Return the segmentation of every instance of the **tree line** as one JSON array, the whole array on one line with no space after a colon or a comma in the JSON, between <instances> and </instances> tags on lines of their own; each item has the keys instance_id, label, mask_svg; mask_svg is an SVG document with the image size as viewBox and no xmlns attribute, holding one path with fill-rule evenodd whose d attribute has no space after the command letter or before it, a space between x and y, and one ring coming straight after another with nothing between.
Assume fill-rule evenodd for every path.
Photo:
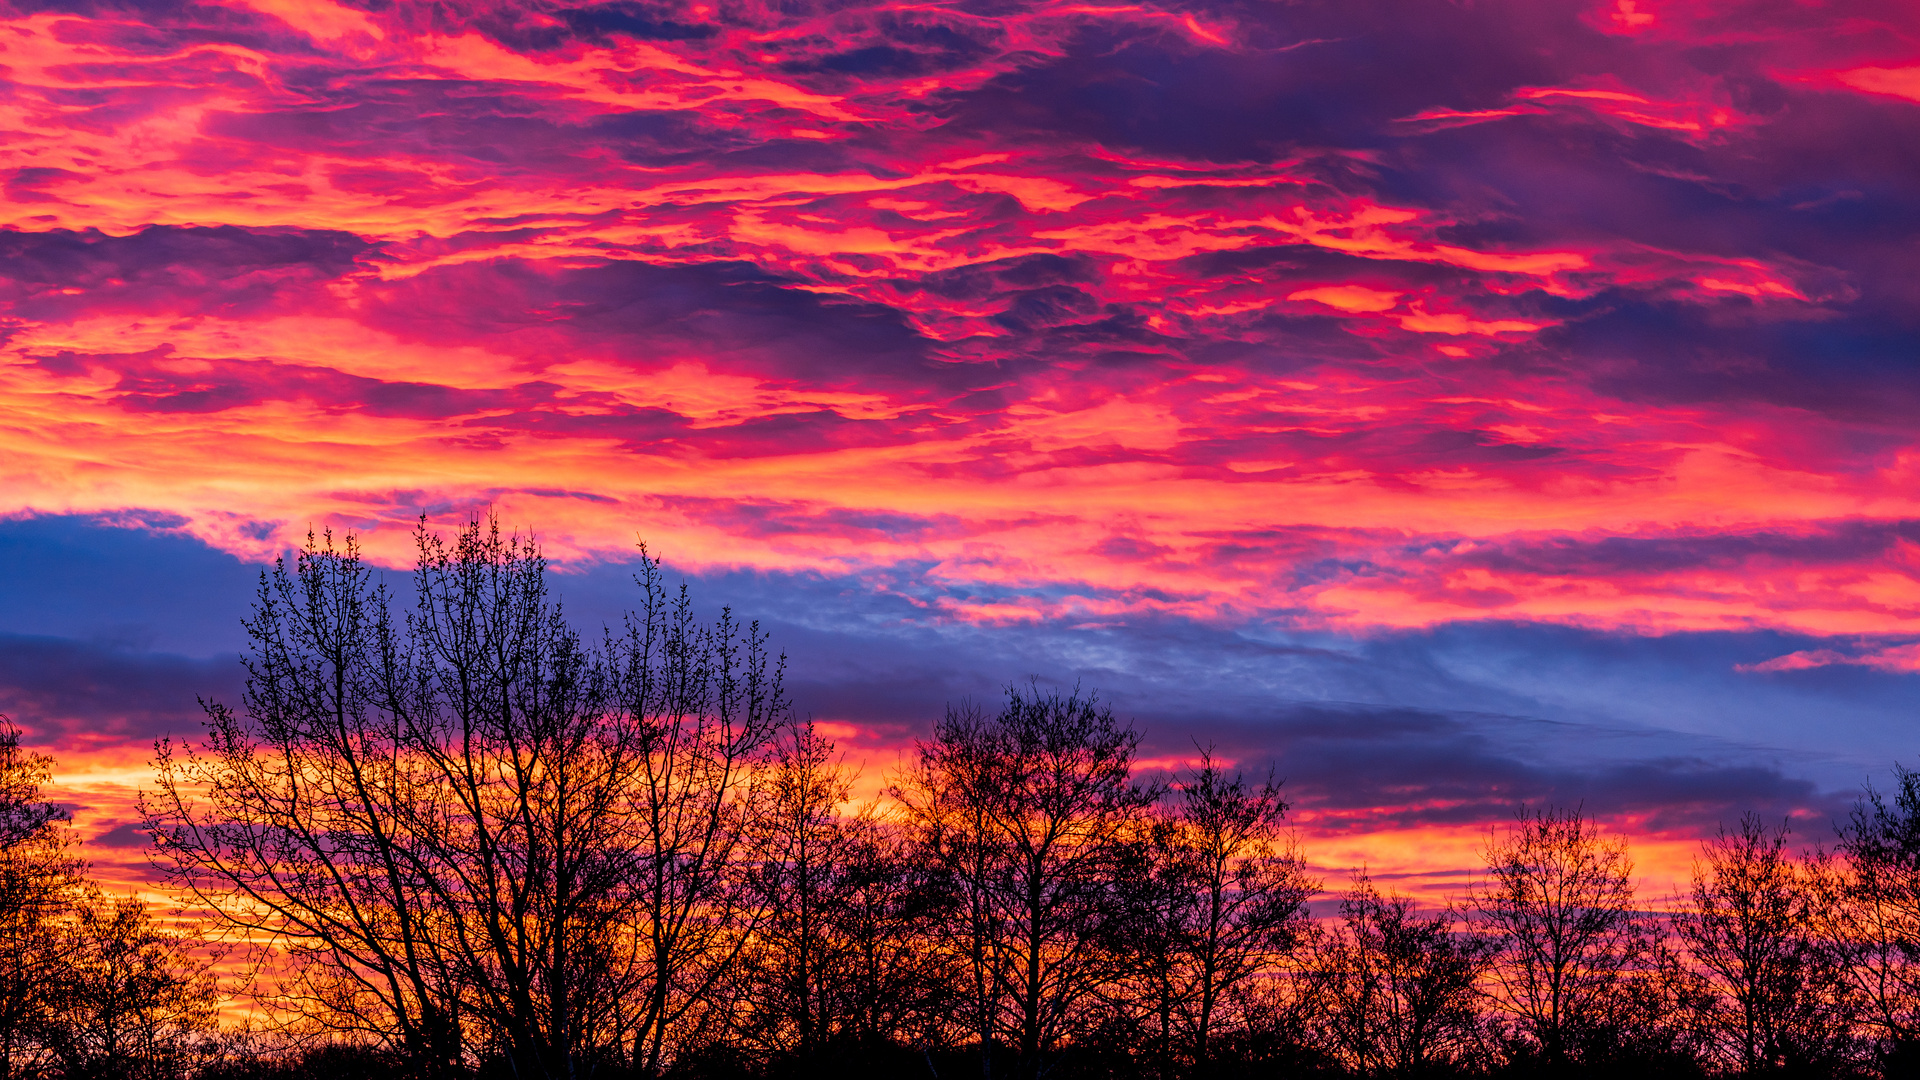
<instances>
[{"instance_id":1,"label":"tree line","mask_svg":"<svg viewBox=\"0 0 1920 1080\"><path fill-rule=\"evenodd\" d=\"M859 805L832 743L789 709L783 669L757 624L700 620L643 549L635 611L589 638L563 615L536 545L483 520L444 538L420 529L411 604L397 607L350 539L318 538L262 576L249 620L244 700L207 703L204 739L160 744L142 808L156 866L191 919L89 885L58 808L40 800L50 763L0 735L0 1077L302 1078L978 1076L983 1080L1055 1077L1908 1076L1920 1066L1920 776L1900 769L1895 792L1867 791L1829 848L1796 854L1785 825L1745 817L1702 845L1685 897L1638 897L1626 843L1577 810L1533 809L1489 836L1478 881L1447 907L1422 906L1359 873L1329 900L1287 832L1280 784L1200 757L1164 779L1138 768L1139 733L1089 693L1014 686L996 706L952 705L878 799Z\"/></svg>"}]
</instances>

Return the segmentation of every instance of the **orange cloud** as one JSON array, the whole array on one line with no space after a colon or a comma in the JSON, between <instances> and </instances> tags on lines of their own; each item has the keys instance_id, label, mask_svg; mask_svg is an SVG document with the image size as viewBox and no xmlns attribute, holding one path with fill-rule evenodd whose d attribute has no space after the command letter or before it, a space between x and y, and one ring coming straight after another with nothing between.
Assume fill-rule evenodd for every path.
<instances>
[{"instance_id":1,"label":"orange cloud","mask_svg":"<svg viewBox=\"0 0 1920 1080\"><path fill-rule=\"evenodd\" d=\"M1843 84L1865 93L1892 96L1920 102L1920 66L1898 68L1866 67L1837 72L1834 77Z\"/></svg>"},{"instance_id":2,"label":"orange cloud","mask_svg":"<svg viewBox=\"0 0 1920 1080\"><path fill-rule=\"evenodd\" d=\"M1287 300L1311 300L1345 312L1377 312L1389 310L1397 303L1400 294L1347 285L1349 286L1329 286L1302 290L1288 294Z\"/></svg>"}]
</instances>

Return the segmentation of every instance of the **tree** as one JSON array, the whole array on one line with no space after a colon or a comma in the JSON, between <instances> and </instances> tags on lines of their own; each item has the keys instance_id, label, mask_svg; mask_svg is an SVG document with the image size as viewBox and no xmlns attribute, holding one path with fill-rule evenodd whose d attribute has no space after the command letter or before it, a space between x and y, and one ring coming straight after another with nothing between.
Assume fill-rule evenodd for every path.
<instances>
[{"instance_id":1,"label":"tree","mask_svg":"<svg viewBox=\"0 0 1920 1080\"><path fill-rule=\"evenodd\" d=\"M1920 1068L1920 773L1895 765L1897 786L1891 798L1870 786L1841 828L1836 857L1816 865L1814 878L1821 898L1813 911L1826 941L1843 952L1842 974L1850 983L1859 1021L1877 1036L1890 1068Z\"/></svg>"},{"instance_id":2,"label":"tree","mask_svg":"<svg viewBox=\"0 0 1920 1080\"><path fill-rule=\"evenodd\" d=\"M15 1076L38 1057L51 1006L49 990L66 963L62 923L73 895L81 884L81 864L69 854L71 837L62 826L69 817L64 810L41 799L41 788L51 774L51 759L20 747L21 730L9 719L0 715L0 1080Z\"/></svg>"},{"instance_id":3,"label":"tree","mask_svg":"<svg viewBox=\"0 0 1920 1080\"><path fill-rule=\"evenodd\" d=\"M931 741L917 744L917 761L891 791L912 834L912 840L928 864L937 867L950 918L936 922L937 941L962 977L955 996L963 1006L962 1026L976 1042L982 1080L990 1080L1001 1005L996 978L1003 927L993 886L1007 856L990 803L994 796L997 751L985 718L970 704L958 709L950 706Z\"/></svg>"},{"instance_id":4,"label":"tree","mask_svg":"<svg viewBox=\"0 0 1920 1080\"><path fill-rule=\"evenodd\" d=\"M33 843L47 839L53 826L68 819L68 813L58 805L43 801L40 796L41 788L50 777L52 761L47 756L29 752L20 745L21 731L8 716L0 713L0 852L13 852Z\"/></svg>"},{"instance_id":5,"label":"tree","mask_svg":"<svg viewBox=\"0 0 1920 1080\"><path fill-rule=\"evenodd\" d=\"M1381 895L1363 873L1340 903L1341 925L1319 941L1313 968L1314 992L1326 1041L1354 1073L1363 1076L1416 1077L1466 1060L1479 1044L1476 983L1489 956L1486 940L1460 932L1452 909L1429 916L1417 915L1410 897Z\"/></svg>"},{"instance_id":6,"label":"tree","mask_svg":"<svg viewBox=\"0 0 1920 1080\"><path fill-rule=\"evenodd\" d=\"M873 805L849 813L850 774L810 721L792 725L767 776L752 884L765 915L738 964L739 1037L771 1063L801 1075L841 1075L849 1070L881 1068L909 1046L925 1048L947 1023L939 1007L945 1000L945 975L938 954L924 948L931 921L941 913L939 892Z\"/></svg>"},{"instance_id":7,"label":"tree","mask_svg":"<svg viewBox=\"0 0 1920 1080\"><path fill-rule=\"evenodd\" d=\"M862 823L841 815L840 807L849 797L848 776L833 756L833 747L809 722L792 729L768 778L760 858L753 875L753 884L767 913L746 955L749 1005L743 1028L751 1040L768 1051L792 1057L808 1070L818 1065L826 1049L850 1028L855 959L836 925L844 911Z\"/></svg>"},{"instance_id":8,"label":"tree","mask_svg":"<svg viewBox=\"0 0 1920 1080\"><path fill-rule=\"evenodd\" d=\"M1190 960L1196 943L1202 867L1176 814L1153 813L1142 822L1142 833L1129 862L1117 875L1129 913L1124 934L1126 966L1123 976L1099 991L1115 1011L1102 1037L1134 1044L1153 1076L1163 1079L1184 1073L1190 1063L1181 1023L1195 996Z\"/></svg>"},{"instance_id":9,"label":"tree","mask_svg":"<svg viewBox=\"0 0 1920 1080\"><path fill-rule=\"evenodd\" d=\"M239 937L284 951L290 969L278 999L287 1012L331 1031L389 1044L419 1076L436 1077L459 1071L465 1060L460 973L447 945L457 911L437 907L431 853L414 826L431 818L423 789L427 780L404 705L389 699L408 682L385 587L376 585L351 536L339 547L330 535L309 538L290 571L283 559L261 575L247 634L245 712L207 701L207 741L199 748L163 740L156 746L156 786L143 796L143 809L163 868L174 883L225 920Z\"/></svg>"},{"instance_id":10,"label":"tree","mask_svg":"<svg viewBox=\"0 0 1920 1080\"><path fill-rule=\"evenodd\" d=\"M1205 1068L1225 1000L1248 980L1273 969L1298 942L1308 899L1320 886L1307 875L1303 857L1282 842L1278 829L1287 808L1272 777L1256 789L1236 773L1230 778L1203 752L1201 767L1180 785L1180 822L1200 893L1194 912L1191 960L1193 992L1187 1020L1193 1060Z\"/></svg>"},{"instance_id":11,"label":"tree","mask_svg":"<svg viewBox=\"0 0 1920 1080\"><path fill-rule=\"evenodd\" d=\"M718 1025L708 1010L712 996L765 916L746 880L756 816L764 811L763 767L777 733L791 719L784 687L785 657L769 658L758 622L741 626L726 608L710 627L696 623L686 586L669 598L659 562L641 549L641 609L625 617L623 637L609 640L615 705L629 722L640 767L627 806L635 832L632 856L633 920L628 931L637 962L632 1007L621 1016L635 1066L649 1076L661 1071L674 1044L703 1037Z\"/></svg>"},{"instance_id":12,"label":"tree","mask_svg":"<svg viewBox=\"0 0 1920 1080\"><path fill-rule=\"evenodd\" d=\"M85 865L72 855L65 810L41 800L40 789L50 775L51 759L22 750L19 729L0 716L0 1078L21 1075L134 1080L185 1075L212 1028L216 988L197 936L153 926L145 903L133 897L110 902L85 877Z\"/></svg>"},{"instance_id":13,"label":"tree","mask_svg":"<svg viewBox=\"0 0 1920 1080\"><path fill-rule=\"evenodd\" d=\"M960 976L948 953L928 946L940 939L936 929L954 916L953 895L938 868L928 864L891 821L867 811L847 825L845 860L835 884L829 924L845 966L840 975L845 981L836 996L844 1015L842 1037L869 1061L893 1048L927 1051L945 1045L955 1028L952 1011Z\"/></svg>"},{"instance_id":14,"label":"tree","mask_svg":"<svg viewBox=\"0 0 1920 1080\"><path fill-rule=\"evenodd\" d=\"M1822 943L1814 937L1809 880L1786 850L1787 828L1770 828L1750 813L1731 832L1723 826L1694 865L1690 902L1674 919L1675 930L1712 995L1705 1024L1726 1063L1743 1076L1833 1066L1844 1048L1843 980Z\"/></svg>"},{"instance_id":15,"label":"tree","mask_svg":"<svg viewBox=\"0 0 1920 1080\"><path fill-rule=\"evenodd\" d=\"M74 1080L163 1080L187 1075L208 1056L215 1030L218 989L211 957L196 955L204 944L196 934L155 926L145 902L133 896L110 900L93 887L85 889L63 927L61 969L48 985L50 1003L41 1040L61 1075Z\"/></svg>"},{"instance_id":16,"label":"tree","mask_svg":"<svg viewBox=\"0 0 1920 1080\"><path fill-rule=\"evenodd\" d=\"M589 648L549 593L545 561L530 538L506 537L492 518L467 523L450 543L419 528L414 611L398 621L352 540L310 539L290 571L283 561L263 575L251 620L244 713L210 702L204 746L160 744L146 813L172 878L243 934L286 950L294 964L280 1003L338 1033L370 1037L396 1051L414 1075L458 1074L483 1057L504 1057L521 1076L569 1076L611 1056L659 1071L678 1023L696 1012L753 925L740 908L740 840L747 835L758 757L785 713L780 668L768 659L758 626L695 623L685 589L669 603L657 563L642 550L642 611Z\"/></svg>"},{"instance_id":17,"label":"tree","mask_svg":"<svg viewBox=\"0 0 1920 1080\"><path fill-rule=\"evenodd\" d=\"M1084 1007L1117 972L1120 956L1117 935L1127 915L1115 874L1124 865L1132 828L1160 793L1132 782L1130 773L1139 735L1090 694L1045 692L1010 687L1006 705L991 718L973 708L949 709L930 742L919 744L916 763L895 791L929 858L937 861L955 882L959 925L952 941L970 977L971 1020L979 1042L983 1075L992 1075L992 1044L1003 1034L1012 1046L1021 1075L1039 1076L1064 1043L1087 1024Z\"/></svg>"},{"instance_id":18,"label":"tree","mask_svg":"<svg viewBox=\"0 0 1920 1080\"><path fill-rule=\"evenodd\" d=\"M1506 836L1490 838L1484 852L1487 878L1472 898L1479 920L1498 945L1490 987L1495 1004L1519 1022L1523 1047L1557 1069L1578 1056L1583 1029L1604 1023L1624 979L1647 955L1646 937L1633 904L1632 868L1623 839L1606 836L1576 809L1523 812Z\"/></svg>"},{"instance_id":19,"label":"tree","mask_svg":"<svg viewBox=\"0 0 1920 1080\"><path fill-rule=\"evenodd\" d=\"M634 842L631 788L644 769L642 720L614 706L609 658L593 656L549 593L545 562L531 538L506 538L493 520L472 523L448 541L419 530L414 608L401 635L383 633L375 676L378 708L398 722L407 776L400 823L434 921L424 928L461 991L460 1005L489 1037L486 1052L509 1059L522 1075L571 1077L595 1056L612 1052L620 1036L614 1009L632 964L617 931L628 913Z\"/></svg>"},{"instance_id":20,"label":"tree","mask_svg":"<svg viewBox=\"0 0 1920 1080\"><path fill-rule=\"evenodd\" d=\"M1133 888L1137 914L1128 934L1135 955L1139 1005L1144 1007L1160 1073L1170 1072L1175 1063L1205 1070L1217 1036L1229 1025L1229 1006L1252 979L1275 975L1302 935L1307 915L1305 901L1319 886L1306 873L1303 859L1284 843L1279 829L1287 807L1273 778L1257 786L1219 767L1209 751L1203 751L1200 766L1174 786L1179 798L1172 812L1153 818L1142 848L1146 863Z\"/></svg>"}]
</instances>

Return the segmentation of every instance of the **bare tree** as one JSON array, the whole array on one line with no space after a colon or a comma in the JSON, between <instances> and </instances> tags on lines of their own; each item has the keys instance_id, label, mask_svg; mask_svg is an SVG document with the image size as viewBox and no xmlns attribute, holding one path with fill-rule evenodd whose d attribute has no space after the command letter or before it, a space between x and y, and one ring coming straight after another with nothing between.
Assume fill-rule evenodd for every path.
<instances>
[{"instance_id":1,"label":"bare tree","mask_svg":"<svg viewBox=\"0 0 1920 1080\"><path fill-rule=\"evenodd\" d=\"M1138 736L1091 695L1010 688L1004 709L990 719L973 709L949 710L897 792L906 813L918 829L928 852L952 874L959 888L962 930L955 937L972 975L971 995L984 1075L992 1074L992 1043L1002 1033L1012 1045L1021 1074L1038 1077L1068 1036L1087 1021L1084 1008L1101 985L1116 975L1119 958L1113 934L1127 914L1115 881L1134 825L1159 792L1133 784L1130 774Z\"/></svg>"},{"instance_id":2,"label":"bare tree","mask_svg":"<svg viewBox=\"0 0 1920 1080\"><path fill-rule=\"evenodd\" d=\"M949 708L931 741L917 745L917 760L890 791L927 862L938 867L951 916L936 924L937 940L963 978L955 997L964 1004L964 1028L976 1043L983 1080L991 1079L994 1047L1000 1027L1001 999L995 979L1004 929L993 886L1007 855L991 804L995 797L997 753L987 719L971 704Z\"/></svg>"},{"instance_id":3,"label":"bare tree","mask_svg":"<svg viewBox=\"0 0 1920 1080\"><path fill-rule=\"evenodd\" d=\"M765 1051L788 1055L808 1066L818 1063L826 1048L851 1026L849 1000L855 959L836 925L843 914L850 869L857 859L862 822L840 813L849 796L849 776L833 755L833 746L809 722L793 727L768 778L760 858L752 879L768 913L744 959L750 1006L742 1029Z\"/></svg>"},{"instance_id":4,"label":"bare tree","mask_svg":"<svg viewBox=\"0 0 1920 1080\"><path fill-rule=\"evenodd\" d=\"M198 1060L212 1030L216 987L196 934L154 927L144 902L132 897L110 902L85 877L85 865L72 855L64 810L41 799L40 788L50 775L51 760L22 750L17 727L0 716L0 1078L18 1075L153 1079L181 1076Z\"/></svg>"},{"instance_id":5,"label":"bare tree","mask_svg":"<svg viewBox=\"0 0 1920 1080\"><path fill-rule=\"evenodd\" d=\"M1859 1021L1876 1035L1890 1068L1920 1068L1920 773L1895 765L1897 786L1891 797L1870 787L1841 827L1837 853L1814 867L1820 899L1813 912L1826 942L1844 951L1841 971L1850 983Z\"/></svg>"},{"instance_id":6,"label":"bare tree","mask_svg":"<svg viewBox=\"0 0 1920 1080\"><path fill-rule=\"evenodd\" d=\"M1186 1018L1193 1060L1203 1068L1210 1058L1213 1038L1220 1026L1223 1003L1248 980L1273 971L1296 945L1306 913L1305 902L1320 886L1307 874L1304 860L1278 833L1287 807L1272 776L1256 788L1237 773L1229 778L1205 752L1199 769L1178 786L1180 797L1179 821L1196 868L1197 897L1190 959L1193 989Z\"/></svg>"},{"instance_id":7,"label":"bare tree","mask_svg":"<svg viewBox=\"0 0 1920 1080\"><path fill-rule=\"evenodd\" d=\"M62 921L81 882L81 864L70 855L71 836L61 825L68 819L65 810L41 799L41 788L50 776L51 760L20 747L20 729L9 719L0 715L0 1080L16 1076L39 1057L38 1036L45 1030L51 1006L49 991L67 961Z\"/></svg>"},{"instance_id":8,"label":"bare tree","mask_svg":"<svg viewBox=\"0 0 1920 1080\"><path fill-rule=\"evenodd\" d=\"M1624 980L1647 956L1646 935L1633 905L1632 867L1623 838L1607 836L1578 810L1523 811L1505 836L1490 837L1484 853L1487 877L1472 899L1481 923L1499 946L1489 987L1496 1006L1517 1020L1524 1044L1554 1067L1564 1066L1578 1051L1582 1030L1603 1020Z\"/></svg>"},{"instance_id":9,"label":"bare tree","mask_svg":"<svg viewBox=\"0 0 1920 1080\"><path fill-rule=\"evenodd\" d=\"M0 713L0 852L10 852L32 842L46 839L54 825L68 820L68 813L58 805L42 800L40 790L50 777L52 761L47 756L30 752L20 745L21 731L9 717Z\"/></svg>"},{"instance_id":10,"label":"bare tree","mask_svg":"<svg viewBox=\"0 0 1920 1080\"><path fill-rule=\"evenodd\" d=\"M880 1068L908 1047L924 1048L953 1027L941 1010L950 971L926 942L935 918L945 913L942 890L902 846L899 835L871 804L856 811L847 806L852 775L834 755L833 744L808 722L792 725L767 776L752 882L766 914L735 967L738 1036L762 1058L805 1075L836 1075L848 1070Z\"/></svg>"},{"instance_id":11,"label":"bare tree","mask_svg":"<svg viewBox=\"0 0 1920 1080\"><path fill-rule=\"evenodd\" d=\"M1113 1011L1104 1038L1134 1044L1153 1076L1163 1079L1184 1073L1190 1063L1183 1044L1182 1022L1195 997L1190 959L1196 943L1202 867L1176 814L1158 811L1142 820L1140 835L1116 877L1127 905L1127 923L1123 937L1127 964L1123 976L1098 989Z\"/></svg>"},{"instance_id":12,"label":"bare tree","mask_svg":"<svg viewBox=\"0 0 1920 1080\"><path fill-rule=\"evenodd\" d=\"M610 641L615 703L633 735L639 768L629 799L634 826L632 947L636 956L636 984L624 1020L635 1064L650 1076L663 1067L675 1042L701 1038L716 1026L710 997L764 917L747 882L754 820L763 805L762 770L776 734L790 716L784 689L785 657L769 658L759 624L739 625L726 608L711 627L696 623L686 586L669 598L659 563L641 548L641 609L625 618L625 634Z\"/></svg>"},{"instance_id":13,"label":"bare tree","mask_svg":"<svg viewBox=\"0 0 1920 1080\"><path fill-rule=\"evenodd\" d=\"M937 867L928 864L895 824L869 811L849 824L844 864L837 883L831 926L846 963L840 1008L846 1013L846 1035L870 1058L892 1044L922 1051L947 1044L956 1029L952 1007L957 1000L962 970L947 951L932 946L942 938L936 928L947 924L957 911L950 883Z\"/></svg>"},{"instance_id":14,"label":"bare tree","mask_svg":"<svg viewBox=\"0 0 1920 1080\"><path fill-rule=\"evenodd\" d=\"M467 1011L523 1076L571 1077L596 1055L617 1053L620 1033L614 1008L633 966L616 929L628 920L636 842L631 792L644 767L635 718L614 707L609 662L591 655L549 593L545 562L530 537L503 537L494 519L463 527L450 542L419 529L416 604L402 634L383 636L377 684L380 709L398 719L410 778L401 824L436 917L434 946L452 967Z\"/></svg>"},{"instance_id":15,"label":"bare tree","mask_svg":"<svg viewBox=\"0 0 1920 1080\"><path fill-rule=\"evenodd\" d=\"M219 988L212 969L215 958L203 954L204 941L190 928L180 930L155 925L146 903L133 895L113 900L88 887L72 906L62 927L62 967L49 986L50 1007L41 1039L53 1064L62 1076L126 1080L165 1080L186 1076L212 1055Z\"/></svg>"},{"instance_id":16,"label":"bare tree","mask_svg":"<svg viewBox=\"0 0 1920 1080\"><path fill-rule=\"evenodd\" d=\"M742 908L740 845L753 811L753 777L785 703L758 627L696 624L685 591L669 603L657 563L642 551L642 611L590 650L549 595L546 565L530 538L503 537L491 518L466 524L450 542L419 530L414 611L398 622L353 543L311 538L290 572L284 561L263 577L251 621L244 714L211 703L204 747L160 745L146 813L171 877L245 936L283 949L293 962L279 1002L331 1030L389 1044L418 1076L456 1074L484 1056L505 1057L521 1075L570 1077L606 1058L632 1058L647 1072L661 1069L679 1024L698 1012L725 965L754 927Z\"/></svg>"},{"instance_id":17,"label":"bare tree","mask_svg":"<svg viewBox=\"0 0 1920 1080\"><path fill-rule=\"evenodd\" d=\"M1249 784L1240 773L1229 776L1205 750L1198 768L1174 786L1179 798L1170 813L1154 816L1143 845L1145 864L1132 886L1137 912L1127 935L1135 954L1139 1004L1144 1006L1160 1072L1170 1072L1174 1066L1205 1068L1222 1028L1246 1018L1226 1015L1251 979L1277 975L1301 936L1307 916L1305 900L1319 888L1279 831L1286 809L1277 783Z\"/></svg>"},{"instance_id":18,"label":"bare tree","mask_svg":"<svg viewBox=\"0 0 1920 1080\"><path fill-rule=\"evenodd\" d=\"M1692 971L1705 980L1711 995L1705 1023L1724 1062L1742 1076L1756 1076L1784 1069L1831 1068L1845 1051L1844 982L1824 944L1814 937L1809 880L1786 848L1787 828L1768 828L1757 816L1748 814L1733 831L1722 827L1694 865L1690 902L1673 918L1674 926L1692 961Z\"/></svg>"},{"instance_id":19,"label":"bare tree","mask_svg":"<svg viewBox=\"0 0 1920 1080\"><path fill-rule=\"evenodd\" d=\"M1320 1026L1335 1055L1359 1076L1417 1077L1437 1067L1468 1061L1480 1044L1476 984L1489 957L1486 940L1462 931L1451 908L1426 917L1418 914L1408 896L1382 896L1363 873L1340 903L1341 924L1318 941L1312 971Z\"/></svg>"},{"instance_id":20,"label":"bare tree","mask_svg":"<svg viewBox=\"0 0 1920 1080\"><path fill-rule=\"evenodd\" d=\"M225 920L239 938L284 950L288 969L278 1002L294 1015L334 1031L387 1043L422 1077L446 1076L463 1064L462 1000L455 963L444 947L460 913L437 908L430 853L412 827L429 815L416 805L426 779L405 714L390 707L399 647L384 587L376 585L351 536L338 547L330 534L308 540L291 569L282 560L262 575L250 621L245 714L207 702L207 740L200 748L162 740L156 748L156 786L142 797L162 868L173 882Z\"/></svg>"}]
</instances>

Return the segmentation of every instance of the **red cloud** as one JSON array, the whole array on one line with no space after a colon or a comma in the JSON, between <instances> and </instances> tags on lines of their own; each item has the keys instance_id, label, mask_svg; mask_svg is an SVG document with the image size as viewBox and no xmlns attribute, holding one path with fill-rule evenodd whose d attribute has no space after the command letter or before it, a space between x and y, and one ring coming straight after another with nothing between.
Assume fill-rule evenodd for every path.
<instances>
[{"instance_id":1,"label":"red cloud","mask_svg":"<svg viewBox=\"0 0 1920 1080\"><path fill-rule=\"evenodd\" d=\"M1914 385L1885 358L1902 354L1910 249L1824 215L1881 197L1874 159L1804 148L1860 109L1899 125L1909 67L1866 34L1806 35L1823 10L1564 4L1454 12L1383 38L1386 77L1356 81L1350 18L1332 5L1283 24L1240 9L1037 3L995 15L863 5L804 15L754 5L698 16L508 4L430 24L409 10L257 0L137 22L122 14L44 13L7 19L7 312L0 404L9 419L4 511L155 508L237 552L272 551L315 521L354 524L384 558L404 557L395 530L422 508L496 503L507 517L540 522L557 555L622 551L637 529L687 563L882 573L909 562L956 595L929 609L958 620L1103 619L1160 610L1364 629L1496 617L1640 629L1776 626L1815 634L1908 633L1920 618L1910 562L1881 550L1837 566L1781 554L1658 568L1475 561L1480 552L1822 531L1915 517ZM1710 72L1688 57L1736 23L1752 29L1753 56ZM1823 90L1772 78L1785 70L1835 72ZM1290 547L1300 535L1337 536L1338 554ZM1888 7L1875 25L1910 37L1913 20Z\"/></svg>"}]
</instances>

